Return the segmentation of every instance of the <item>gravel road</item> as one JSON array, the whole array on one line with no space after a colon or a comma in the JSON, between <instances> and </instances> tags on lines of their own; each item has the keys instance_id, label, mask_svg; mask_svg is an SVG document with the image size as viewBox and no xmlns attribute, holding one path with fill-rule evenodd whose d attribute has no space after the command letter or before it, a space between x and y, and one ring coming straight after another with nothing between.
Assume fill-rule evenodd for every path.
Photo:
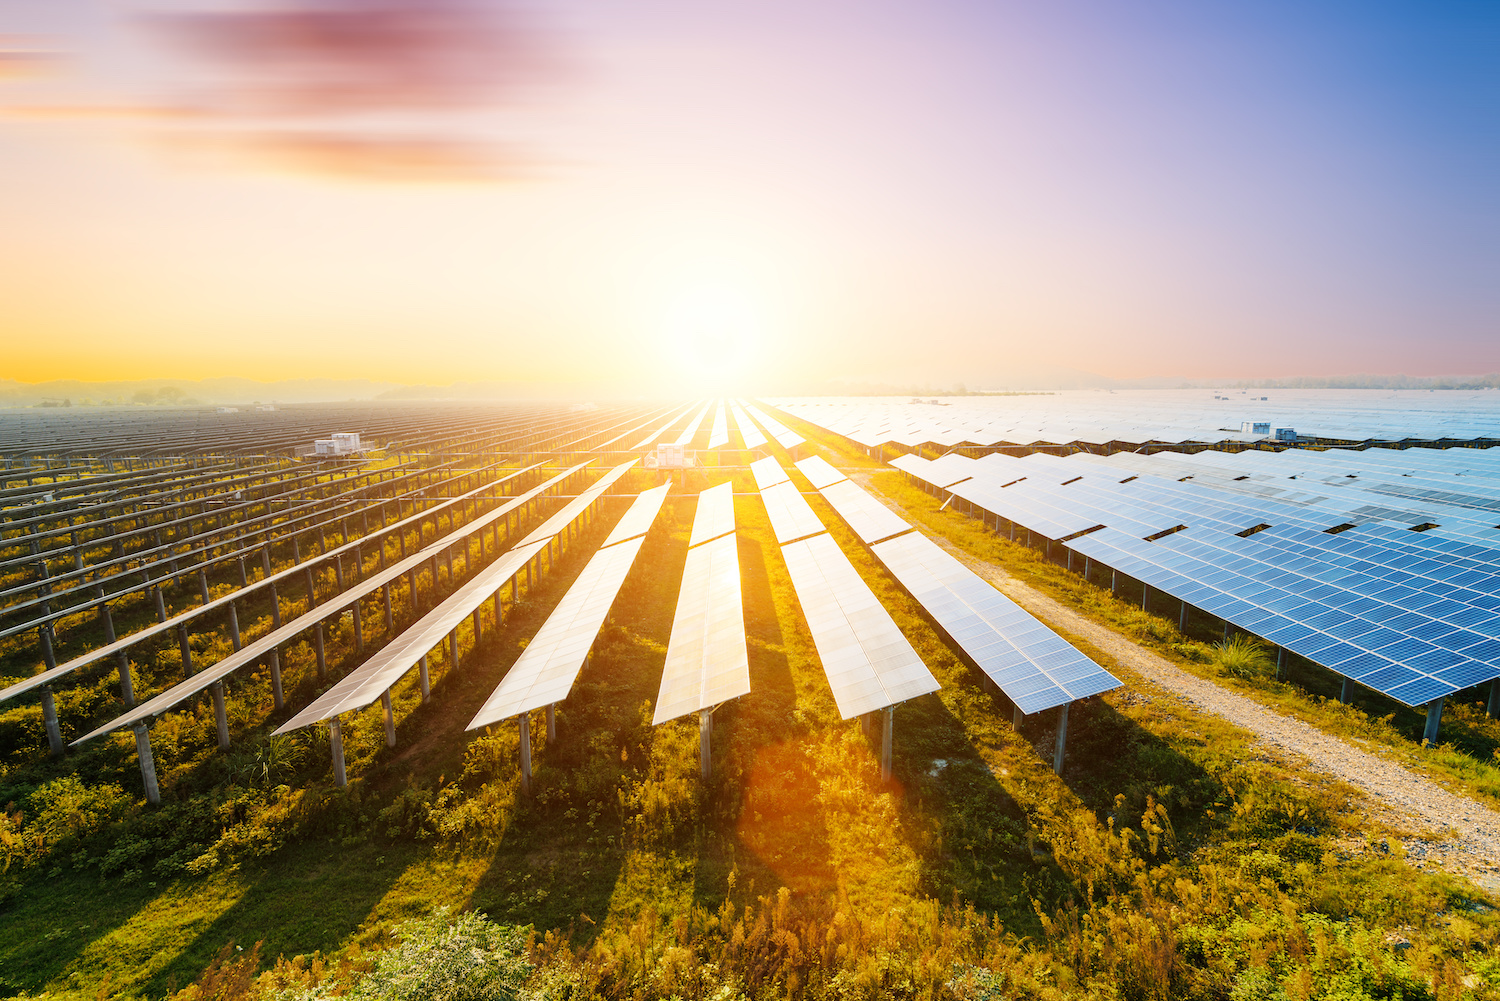
<instances>
[{"instance_id":1,"label":"gravel road","mask_svg":"<svg viewBox=\"0 0 1500 1001\"><path fill-rule=\"evenodd\" d=\"M1418 832L1404 843L1408 859L1417 865L1432 865L1466 877L1493 892L1500 892L1500 812L1450 791L1398 763L1273 710L1253 700L1179 669L1171 662L1020 581L995 564L975 557L939 536L931 538L1039 619L1084 639L1111 658L1188 701L1202 711L1213 713L1258 735L1267 744L1305 759L1305 765L1340 779L1368 794L1371 813L1384 814L1397 828ZM899 513L899 506L885 501Z\"/></svg>"}]
</instances>

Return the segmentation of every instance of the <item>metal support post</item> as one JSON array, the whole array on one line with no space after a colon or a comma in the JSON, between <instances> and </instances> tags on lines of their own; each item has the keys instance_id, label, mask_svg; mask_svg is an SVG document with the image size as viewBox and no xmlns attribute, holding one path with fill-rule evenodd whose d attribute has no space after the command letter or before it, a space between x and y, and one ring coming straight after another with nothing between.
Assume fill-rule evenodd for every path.
<instances>
[{"instance_id":1,"label":"metal support post","mask_svg":"<svg viewBox=\"0 0 1500 1001\"><path fill-rule=\"evenodd\" d=\"M888 706L883 709L883 725L881 759L881 781L889 781L892 774L893 713L895 706Z\"/></svg>"},{"instance_id":2,"label":"metal support post","mask_svg":"<svg viewBox=\"0 0 1500 1001\"><path fill-rule=\"evenodd\" d=\"M394 625L392 605L391 585L388 581L382 588L383 601L384 605L386 630L389 633L394 630Z\"/></svg>"},{"instance_id":3,"label":"metal support post","mask_svg":"<svg viewBox=\"0 0 1500 1001\"><path fill-rule=\"evenodd\" d=\"M163 594L160 586L152 589L159 622L167 622L167 615Z\"/></svg>"},{"instance_id":4,"label":"metal support post","mask_svg":"<svg viewBox=\"0 0 1500 1001\"><path fill-rule=\"evenodd\" d=\"M1111 594L1117 596L1118 592L1118 571L1111 568Z\"/></svg>"},{"instance_id":5,"label":"metal support post","mask_svg":"<svg viewBox=\"0 0 1500 1001\"><path fill-rule=\"evenodd\" d=\"M1018 734L1021 732L1024 715L1019 706L1015 706L1013 710L1013 730Z\"/></svg>"},{"instance_id":6,"label":"metal support post","mask_svg":"<svg viewBox=\"0 0 1500 1001\"><path fill-rule=\"evenodd\" d=\"M395 748L396 743L396 734L392 703L389 688L381 696L387 747Z\"/></svg>"},{"instance_id":7,"label":"metal support post","mask_svg":"<svg viewBox=\"0 0 1500 1001\"><path fill-rule=\"evenodd\" d=\"M225 691L224 684L221 680L215 682L210 686L216 721L219 747L227 750L230 744L225 699Z\"/></svg>"},{"instance_id":8,"label":"metal support post","mask_svg":"<svg viewBox=\"0 0 1500 1001\"><path fill-rule=\"evenodd\" d=\"M472 614L472 622L474 638L474 645L476 649L482 640L481 608L477 606Z\"/></svg>"},{"instance_id":9,"label":"metal support post","mask_svg":"<svg viewBox=\"0 0 1500 1001\"><path fill-rule=\"evenodd\" d=\"M308 608L309 612L316 605L315 592L315 582L312 569L309 567L304 569L304 573L308 597Z\"/></svg>"},{"instance_id":10,"label":"metal support post","mask_svg":"<svg viewBox=\"0 0 1500 1001\"><path fill-rule=\"evenodd\" d=\"M1436 746L1438 738L1441 715L1445 699L1441 697L1427 703L1427 716L1423 739L1426 746Z\"/></svg>"},{"instance_id":11,"label":"metal support post","mask_svg":"<svg viewBox=\"0 0 1500 1001\"><path fill-rule=\"evenodd\" d=\"M180 653L185 678L190 677L195 674L187 629L185 624L179 624L177 631L179 642Z\"/></svg>"},{"instance_id":12,"label":"metal support post","mask_svg":"<svg viewBox=\"0 0 1500 1001\"><path fill-rule=\"evenodd\" d=\"M204 605L208 604L211 599L205 570L200 568L198 575L199 583Z\"/></svg>"},{"instance_id":13,"label":"metal support post","mask_svg":"<svg viewBox=\"0 0 1500 1001\"><path fill-rule=\"evenodd\" d=\"M149 737L148 727L145 721L138 721L133 728L145 793L148 803L155 805L160 804L160 792Z\"/></svg>"},{"instance_id":14,"label":"metal support post","mask_svg":"<svg viewBox=\"0 0 1500 1001\"><path fill-rule=\"evenodd\" d=\"M117 653L118 670L122 703L127 708L134 707L133 683L130 663L126 652L122 650Z\"/></svg>"},{"instance_id":15,"label":"metal support post","mask_svg":"<svg viewBox=\"0 0 1500 1001\"><path fill-rule=\"evenodd\" d=\"M1285 655L1286 651L1284 647L1278 646L1277 653L1276 668L1276 672L1275 676L1278 681L1284 677Z\"/></svg>"},{"instance_id":16,"label":"metal support post","mask_svg":"<svg viewBox=\"0 0 1500 1001\"><path fill-rule=\"evenodd\" d=\"M362 652L364 648L364 643L360 602L357 598L352 607L352 617L356 641L356 648L357 652Z\"/></svg>"},{"instance_id":17,"label":"metal support post","mask_svg":"<svg viewBox=\"0 0 1500 1001\"><path fill-rule=\"evenodd\" d=\"M1353 690L1353 679L1346 677L1342 679L1339 697L1340 704L1348 704L1352 698Z\"/></svg>"},{"instance_id":18,"label":"metal support post","mask_svg":"<svg viewBox=\"0 0 1500 1001\"><path fill-rule=\"evenodd\" d=\"M319 621L315 626L315 642L318 676L320 680L326 680L327 674L324 627L323 622Z\"/></svg>"},{"instance_id":19,"label":"metal support post","mask_svg":"<svg viewBox=\"0 0 1500 1001\"><path fill-rule=\"evenodd\" d=\"M421 700L424 704L428 702L430 698L430 672L428 655L425 654L421 657L419 669L419 679L421 696Z\"/></svg>"},{"instance_id":20,"label":"metal support post","mask_svg":"<svg viewBox=\"0 0 1500 1001\"><path fill-rule=\"evenodd\" d=\"M235 651L239 651L242 647L242 641L235 602L231 601L228 606L228 619L230 627L232 643Z\"/></svg>"},{"instance_id":21,"label":"metal support post","mask_svg":"<svg viewBox=\"0 0 1500 1001\"><path fill-rule=\"evenodd\" d=\"M1500 718L1500 677L1491 682L1487 711L1490 718Z\"/></svg>"},{"instance_id":22,"label":"metal support post","mask_svg":"<svg viewBox=\"0 0 1500 1001\"><path fill-rule=\"evenodd\" d=\"M1060 707L1060 711L1054 757L1054 773L1061 775L1063 766L1068 723L1068 718L1070 703L1065 703Z\"/></svg>"},{"instance_id":23,"label":"metal support post","mask_svg":"<svg viewBox=\"0 0 1500 1001\"><path fill-rule=\"evenodd\" d=\"M41 702L45 728L49 744L51 756L61 758L65 752L65 746L62 740L52 687L49 685L42 688Z\"/></svg>"},{"instance_id":24,"label":"metal support post","mask_svg":"<svg viewBox=\"0 0 1500 1001\"><path fill-rule=\"evenodd\" d=\"M279 604L279 596L275 584L271 584L269 588L270 592L273 629L279 629L282 624L281 614Z\"/></svg>"},{"instance_id":25,"label":"metal support post","mask_svg":"<svg viewBox=\"0 0 1500 1001\"><path fill-rule=\"evenodd\" d=\"M272 684L273 699L275 710L280 711L284 706L284 700L281 669L278 650L274 648L269 652L269 665Z\"/></svg>"},{"instance_id":26,"label":"metal support post","mask_svg":"<svg viewBox=\"0 0 1500 1001\"><path fill-rule=\"evenodd\" d=\"M711 745L712 723L712 708L701 709L699 714L700 730L700 778L705 781L709 779L712 768Z\"/></svg>"},{"instance_id":27,"label":"metal support post","mask_svg":"<svg viewBox=\"0 0 1500 1001\"><path fill-rule=\"evenodd\" d=\"M340 720L336 716L329 720L329 731L331 755L334 772L334 778L336 786L341 789L347 787L347 776Z\"/></svg>"},{"instance_id":28,"label":"metal support post","mask_svg":"<svg viewBox=\"0 0 1500 1001\"><path fill-rule=\"evenodd\" d=\"M520 761L522 793L530 795L532 774L531 763L531 746L529 720L529 712L523 712L518 716L520 739Z\"/></svg>"},{"instance_id":29,"label":"metal support post","mask_svg":"<svg viewBox=\"0 0 1500 1001\"><path fill-rule=\"evenodd\" d=\"M556 736L555 704L549 703L546 707L546 727L547 739L549 744L555 740Z\"/></svg>"},{"instance_id":30,"label":"metal support post","mask_svg":"<svg viewBox=\"0 0 1500 1001\"><path fill-rule=\"evenodd\" d=\"M1149 611L1149 594L1150 590L1149 585L1143 582L1143 589L1142 602L1141 606L1143 611Z\"/></svg>"},{"instance_id":31,"label":"metal support post","mask_svg":"<svg viewBox=\"0 0 1500 1001\"><path fill-rule=\"evenodd\" d=\"M503 607L501 590L498 588L493 597L494 611L497 631L503 624Z\"/></svg>"},{"instance_id":32,"label":"metal support post","mask_svg":"<svg viewBox=\"0 0 1500 1001\"><path fill-rule=\"evenodd\" d=\"M448 634L450 657L450 666L452 670L456 671L459 665L459 653L457 632L456 628Z\"/></svg>"}]
</instances>

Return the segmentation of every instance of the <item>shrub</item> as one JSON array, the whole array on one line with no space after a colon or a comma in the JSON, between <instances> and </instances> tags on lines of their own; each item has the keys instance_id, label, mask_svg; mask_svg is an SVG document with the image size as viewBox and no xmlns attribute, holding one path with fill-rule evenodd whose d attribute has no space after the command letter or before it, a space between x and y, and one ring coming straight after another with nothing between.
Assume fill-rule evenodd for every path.
<instances>
[{"instance_id":1,"label":"shrub","mask_svg":"<svg viewBox=\"0 0 1500 1001\"><path fill-rule=\"evenodd\" d=\"M1262 644L1250 636L1241 634L1214 645L1214 660L1220 672L1230 676L1245 679L1268 677L1274 673L1274 663Z\"/></svg>"}]
</instances>

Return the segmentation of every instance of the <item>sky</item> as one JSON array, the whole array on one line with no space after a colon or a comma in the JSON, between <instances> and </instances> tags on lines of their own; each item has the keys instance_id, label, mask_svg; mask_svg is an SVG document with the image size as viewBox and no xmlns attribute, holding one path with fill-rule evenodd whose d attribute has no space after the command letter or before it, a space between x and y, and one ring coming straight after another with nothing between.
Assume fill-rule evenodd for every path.
<instances>
[{"instance_id":1,"label":"sky","mask_svg":"<svg viewBox=\"0 0 1500 1001\"><path fill-rule=\"evenodd\" d=\"M0 377L16 380L319 376L436 384L487 381L766 391L825 380L983 385L1024 374L1078 369L1117 378L1479 374L1500 371L1500 3L1156 0L745 2L418 0L0 0Z\"/></svg>"}]
</instances>

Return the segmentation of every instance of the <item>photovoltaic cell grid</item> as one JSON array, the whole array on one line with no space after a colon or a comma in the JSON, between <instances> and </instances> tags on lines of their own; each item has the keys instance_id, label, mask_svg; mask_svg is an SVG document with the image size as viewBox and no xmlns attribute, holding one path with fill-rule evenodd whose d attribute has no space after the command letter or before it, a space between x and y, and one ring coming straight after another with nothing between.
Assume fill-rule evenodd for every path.
<instances>
[{"instance_id":1,"label":"photovoltaic cell grid","mask_svg":"<svg viewBox=\"0 0 1500 1001\"><path fill-rule=\"evenodd\" d=\"M763 490L778 483L786 481L790 478L775 456L769 456L751 463L750 469L756 481L758 489Z\"/></svg>"},{"instance_id":2,"label":"photovoltaic cell grid","mask_svg":"<svg viewBox=\"0 0 1500 1001\"><path fill-rule=\"evenodd\" d=\"M912 530L912 526L852 481L844 480L819 490L822 496L865 543L869 544Z\"/></svg>"},{"instance_id":3,"label":"photovoltaic cell grid","mask_svg":"<svg viewBox=\"0 0 1500 1001\"><path fill-rule=\"evenodd\" d=\"M823 534L781 547L786 563L842 719L849 719L936 691L940 687L887 612L830 536Z\"/></svg>"},{"instance_id":4,"label":"photovoltaic cell grid","mask_svg":"<svg viewBox=\"0 0 1500 1001\"><path fill-rule=\"evenodd\" d=\"M798 470L804 474L816 489L821 490L828 486L846 479L846 475L820 456L810 456L795 463Z\"/></svg>"},{"instance_id":5,"label":"photovoltaic cell grid","mask_svg":"<svg viewBox=\"0 0 1500 1001\"><path fill-rule=\"evenodd\" d=\"M471 730L562 701L568 695L619 592L645 539L641 536L598 550L570 589L466 729Z\"/></svg>"},{"instance_id":6,"label":"photovoltaic cell grid","mask_svg":"<svg viewBox=\"0 0 1500 1001\"><path fill-rule=\"evenodd\" d=\"M877 557L978 666L1027 715L1120 687L1119 681L922 534L913 532L872 546Z\"/></svg>"},{"instance_id":7,"label":"photovoltaic cell grid","mask_svg":"<svg viewBox=\"0 0 1500 1001\"><path fill-rule=\"evenodd\" d=\"M803 437L790 429L763 410L745 402L744 407L766 431L773 438L784 448L790 449L806 441Z\"/></svg>"},{"instance_id":8,"label":"photovoltaic cell grid","mask_svg":"<svg viewBox=\"0 0 1500 1001\"><path fill-rule=\"evenodd\" d=\"M736 403L732 402L730 406L732 417L737 429L741 434L745 449L755 449L763 447L767 442L766 437L753 424L741 407Z\"/></svg>"},{"instance_id":9,"label":"photovoltaic cell grid","mask_svg":"<svg viewBox=\"0 0 1500 1001\"><path fill-rule=\"evenodd\" d=\"M1342 517L1299 504L1228 494L1207 485L1138 474L1121 479L1091 472L1100 460L1029 456L1024 459L994 456L967 461L978 473L952 491L981 508L1055 539L1096 518L1110 528L1068 541L1073 551L1101 562L1410 706L1498 677L1500 578L1479 547L1383 525L1330 534L1325 530ZM1187 527L1150 543L1143 538L1174 519ZM899 466L925 480L923 460L906 457ZM1245 538L1233 530L1266 527ZM935 479L952 476L952 464ZM1021 467L1032 474L1018 480Z\"/></svg>"},{"instance_id":10,"label":"photovoltaic cell grid","mask_svg":"<svg viewBox=\"0 0 1500 1001\"><path fill-rule=\"evenodd\" d=\"M523 544L509 551L464 584L440 604L275 731L276 735L284 734L372 704L430 651L488 600L549 543L549 538Z\"/></svg>"},{"instance_id":11,"label":"photovoltaic cell grid","mask_svg":"<svg viewBox=\"0 0 1500 1001\"><path fill-rule=\"evenodd\" d=\"M689 546L694 547L735 530L732 482L726 482L702 491L698 494L697 508L690 539Z\"/></svg>"},{"instance_id":12,"label":"photovoltaic cell grid","mask_svg":"<svg viewBox=\"0 0 1500 1001\"><path fill-rule=\"evenodd\" d=\"M787 479L761 490L761 495L778 542L782 545L807 536L823 532L825 527L798 490L795 484Z\"/></svg>"},{"instance_id":13,"label":"photovoltaic cell grid","mask_svg":"<svg viewBox=\"0 0 1500 1001\"><path fill-rule=\"evenodd\" d=\"M74 741L75 746L94 738L154 717L199 693L243 667L257 662L274 649L366 595L420 567L460 540L472 537L495 522L509 517L512 512L584 469L595 460L590 459L564 470L542 484L513 498L408 557L364 579L359 587L348 590L248 644L237 651Z\"/></svg>"},{"instance_id":14,"label":"photovoltaic cell grid","mask_svg":"<svg viewBox=\"0 0 1500 1001\"><path fill-rule=\"evenodd\" d=\"M748 654L745 636L736 537L731 534L689 549L652 725L708 709L749 692Z\"/></svg>"},{"instance_id":15,"label":"photovoltaic cell grid","mask_svg":"<svg viewBox=\"0 0 1500 1001\"><path fill-rule=\"evenodd\" d=\"M893 444L909 448L920 446L1079 444L1092 445L1266 440L1268 434L1237 431L1246 421L1296 429L1297 435L1350 441L1455 440L1495 439L1500 422L1500 399L1494 392L1358 391L1280 390L1232 394L1227 398L1208 390L1114 392L1068 391L1038 396L957 398L943 401L868 398L784 398L765 401L779 410L843 436L865 447Z\"/></svg>"},{"instance_id":16,"label":"photovoltaic cell grid","mask_svg":"<svg viewBox=\"0 0 1500 1001\"><path fill-rule=\"evenodd\" d=\"M656 517L671 485L665 484L640 493L571 587L469 725L470 730L564 700L570 691Z\"/></svg>"},{"instance_id":17,"label":"photovoltaic cell grid","mask_svg":"<svg viewBox=\"0 0 1500 1001\"><path fill-rule=\"evenodd\" d=\"M721 448L729 442L729 434L726 419L726 411L723 402L718 405L712 426L707 446L710 450Z\"/></svg>"}]
</instances>

